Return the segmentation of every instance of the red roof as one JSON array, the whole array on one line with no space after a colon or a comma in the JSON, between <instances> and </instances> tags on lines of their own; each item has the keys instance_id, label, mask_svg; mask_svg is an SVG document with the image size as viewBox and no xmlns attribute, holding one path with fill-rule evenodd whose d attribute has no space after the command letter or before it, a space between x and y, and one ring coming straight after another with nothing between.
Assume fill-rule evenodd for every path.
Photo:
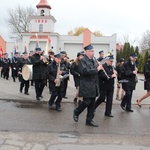
<instances>
[{"instance_id":1,"label":"red roof","mask_svg":"<svg viewBox=\"0 0 150 150\"><path fill-rule=\"evenodd\" d=\"M40 8L46 8L51 9L51 7L48 3L47 0L40 0L39 4L35 7Z\"/></svg>"}]
</instances>

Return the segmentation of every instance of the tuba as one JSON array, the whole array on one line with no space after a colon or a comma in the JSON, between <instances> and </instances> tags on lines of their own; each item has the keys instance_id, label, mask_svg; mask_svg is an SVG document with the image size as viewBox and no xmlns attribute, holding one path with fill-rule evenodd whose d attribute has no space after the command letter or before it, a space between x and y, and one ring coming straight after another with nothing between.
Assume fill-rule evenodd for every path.
<instances>
[{"instance_id":1,"label":"tuba","mask_svg":"<svg viewBox=\"0 0 150 150\"><path fill-rule=\"evenodd\" d=\"M55 85L57 87L59 87L63 78L63 76L59 74L60 70L60 62L58 65L56 78L58 81Z\"/></svg>"}]
</instances>

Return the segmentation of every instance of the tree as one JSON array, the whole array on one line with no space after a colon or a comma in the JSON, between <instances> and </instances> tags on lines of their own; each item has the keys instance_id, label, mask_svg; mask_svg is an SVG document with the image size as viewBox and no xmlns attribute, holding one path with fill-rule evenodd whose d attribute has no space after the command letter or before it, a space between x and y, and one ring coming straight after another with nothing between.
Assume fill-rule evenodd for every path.
<instances>
[{"instance_id":1,"label":"tree","mask_svg":"<svg viewBox=\"0 0 150 150\"><path fill-rule=\"evenodd\" d=\"M143 62L142 64L143 60L143 57L140 53L138 56L137 62L138 60L138 66L137 64L138 71L139 73L143 73Z\"/></svg>"},{"instance_id":2,"label":"tree","mask_svg":"<svg viewBox=\"0 0 150 150\"><path fill-rule=\"evenodd\" d=\"M81 27L77 27L72 30L68 31L68 35L71 35L78 36L82 33L83 33L86 28L87 30L87 28L80 26ZM96 36L103 36L101 32L97 30L92 33Z\"/></svg>"},{"instance_id":3,"label":"tree","mask_svg":"<svg viewBox=\"0 0 150 150\"><path fill-rule=\"evenodd\" d=\"M34 14L35 12L33 8L32 7L28 7L24 8L18 5L15 9L9 9L8 12L8 19L6 19L6 23L7 22L10 29L10 38L15 39L21 39L21 33L24 32L29 32L30 30L30 16Z\"/></svg>"},{"instance_id":4,"label":"tree","mask_svg":"<svg viewBox=\"0 0 150 150\"><path fill-rule=\"evenodd\" d=\"M97 30L92 33L96 36L103 36L103 34L98 30Z\"/></svg>"},{"instance_id":5,"label":"tree","mask_svg":"<svg viewBox=\"0 0 150 150\"><path fill-rule=\"evenodd\" d=\"M135 52L138 56L139 52L139 47L137 45L135 48Z\"/></svg>"},{"instance_id":6,"label":"tree","mask_svg":"<svg viewBox=\"0 0 150 150\"><path fill-rule=\"evenodd\" d=\"M150 49L150 31L148 30L143 33L143 37L141 38L140 47L142 50Z\"/></svg>"}]
</instances>

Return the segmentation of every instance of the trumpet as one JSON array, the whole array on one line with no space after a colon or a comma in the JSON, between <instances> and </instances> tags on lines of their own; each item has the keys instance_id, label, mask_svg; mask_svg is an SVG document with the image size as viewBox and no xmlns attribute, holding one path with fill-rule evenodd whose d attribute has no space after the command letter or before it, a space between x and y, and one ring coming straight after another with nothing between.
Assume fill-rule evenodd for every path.
<instances>
[{"instance_id":1,"label":"trumpet","mask_svg":"<svg viewBox=\"0 0 150 150\"><path fill-rule=\"evenodd\" d=\"M48 64L48 57L45 55L41 55L41 61L42 59L44 63Z\"/></svg>"}]
</instances>

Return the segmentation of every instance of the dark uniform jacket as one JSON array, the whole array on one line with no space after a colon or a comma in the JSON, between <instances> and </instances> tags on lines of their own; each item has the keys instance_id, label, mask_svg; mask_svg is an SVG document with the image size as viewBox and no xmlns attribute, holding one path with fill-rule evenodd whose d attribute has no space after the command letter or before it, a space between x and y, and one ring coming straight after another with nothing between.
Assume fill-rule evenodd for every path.
<instances>
[{"instance_id":1,"label":"dark uniform jacket","mask_svg":"<svg viewBox=\"0 0 150 150\"><path fill-rule=\"evenodd\" d=\"M150 90L150 60L145 64L144 69L144 74L146 82L145 80L144 84L144 89L146 90Z\"/></svg>"},{"instance_id":2,"label":"dark uniform jacket","mask_svg":"<svg viewBox=\"0 0 150 150\"><path fill-rule=\"evenodd\" d=\"M99 91L98 84L98 71L97 69L98 65L96 60L90 59L85 55L79 62L79 63L78 67L79 65L80 78L80 82L79 95L80 97L89 98L96 98L94 97L98 96Z\"/></svg>"},{"instance_id":3,"label":"dark uniform jacket","mask_svg":"<svg viewBox=\"0 0 150 150\"><path fill-rule=\"evenodd\" d=\"M1 66L3 67L4 71L8 70L9 68L10 66L11 68L11 62L10 58L2 58Z\"/></svg>"},{"instance_id":4,"label":"dark uniform jacket","mask_svg":"<svg viewBox=\"0 0 150 150\"><path fill-rule=\"evenodd\" d=\"M0 58L0 68L2 65L2 58Z\"/></svg>"},{"instance_id":5,"label":"dark uniform jacket","mask_svg":"<svg viewBox=\"0 0 150 150\"><path fill-rule=\"evenodd\" d=\"M73 62L71 65L70 69L70 73L73 75L75 86L76 87L80 85L80 75L78 65L77 66L76 62Z\"/></svg>"},{"instance_id":6,"label":"dark uniform jacket","mask_svg":"<svg viewBox=\"0 0 150 150\"><path fill-rule=\"evenodd\" d=\"M46 71L47 79L49 79L50 85L50 87L51 91L55 91L59 90L63 91L64 89L64 84L63 79L60 85L60 87L56 87L55 84L54 80L55 80L57 75L58 65L57 66L56 61L53 61L52 63L48 65ZM60 64L60 71L62 71L62 76L69 73L65 65L61 63Z\"/></svg>"},{"instance_id":7,"label":"dark uniform jacket","mask_svg":"<svg viewBox=\"0 0 150 150\"><path fill-rule=\"evenodd\" d=\"M31 61L31 62L33 65L33 80L41 80L46 79L46 73L47 63L44 63L42 59L41 61L40 58L41 56L38 54L34 54L34 55L30 57Z\"/></svg>"},{"instance_id":8,"label":"dark uniform jacket","mask_svg":"<svg viewBox=\"0 0 150 150\"><path fill-rule=\"evenodd\" d=\"M128 61L123 64L122 73L122 79L125 79L129 81L127 82L122 83L122 87L125 91L130 90L134 90L136 85L137 79L136 75L132 73L134 72L132 71L135 71L135 66L136 68L135 63L133 65L129 59Z\"/></svg>"},{"instance_id":9,"label":"dark uniform jacket","mask_svg":"<svg viewBox=\"0 0 150 150\"><path fill-rule=\"evenodd\" d=\"M114 90L114 78L111 77L113 73L114 73L113 68L112 66L108 66L106 63L102 65L104 66L103 67L105 71L107 74L108 75L105 74L103 70L99 71L98 75L99 79L99 87L101 91L109 91Z\"/></svg>"},{"instance_id":10,"label":"dark uniform jacket","mask_svg":"<svg viewBox=\"0 0 150 150\"><path fill-rule=\"evenodd\" d=\"M22 72L22 69L25 64L31 64L31 63L30 59L26 59L23 58L19 59L17 67L18 69L18 71Z\"/></svg>"},{"instance_id":11,"label":"dark uniform jacket","mask_svg":"<svg viewBox=\"0 0 150 150\"><path fill-rule=\"evenodd\" d=\"M116 68L117 73L117 77L118 81L122 79L122 72L123 66L117 65Z\"/></svg>"},{"instance_id":12,"label":"dark uniform jacket","mask_svg":"<svg viewBox=\"0 0 150 150\"><path fill-rule=\"evenodd\" d=\"M17 70L18 68L17 69L18 65L19 58L15 57L13 57L12 60L11 66L13 70Z\"/></svg>"}]
</instances>

